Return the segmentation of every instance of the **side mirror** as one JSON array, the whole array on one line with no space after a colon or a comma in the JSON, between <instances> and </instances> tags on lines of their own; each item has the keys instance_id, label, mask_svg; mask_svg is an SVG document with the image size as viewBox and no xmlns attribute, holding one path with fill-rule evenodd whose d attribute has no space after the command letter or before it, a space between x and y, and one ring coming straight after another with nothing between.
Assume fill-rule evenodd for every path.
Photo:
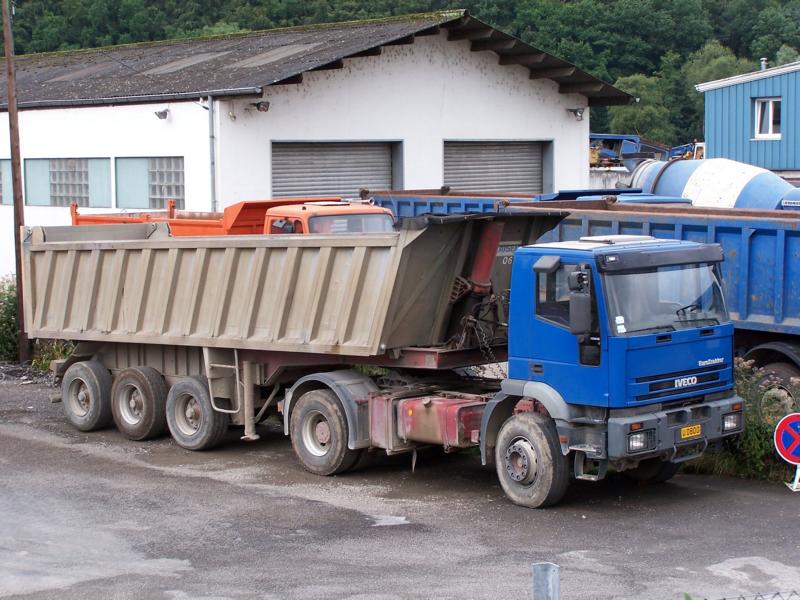
<instances>
[{"instance_id":1,"label":"side mirror","mask_svg":"<svg viewBox=\"0 0 800 600\"><path fill-rule=\"evenodd\" d=\"M584 289L589 280L589 274L584 270L578 269L568 273L568 287L570 291L580 291Z\"/></svg>"},{"instance_id":2,"label":"side mirror","mask_svg":"<svg viewBox=\"0 0 800 600\"><path fill-rule=\"evenodd\" d=\"M591 296L588 291L572 291L569 295L569 322L570 332L575 335L584 335L591 332L592 320L592 307Z\"/></svg>"}]
</instances>

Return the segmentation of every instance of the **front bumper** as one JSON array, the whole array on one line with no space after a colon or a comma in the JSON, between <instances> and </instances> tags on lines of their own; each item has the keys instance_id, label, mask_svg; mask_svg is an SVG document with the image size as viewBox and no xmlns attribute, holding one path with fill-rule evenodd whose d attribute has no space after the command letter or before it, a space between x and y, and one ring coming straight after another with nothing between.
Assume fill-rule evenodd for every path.
<instances>
[{"instance_id":1,"label":"front bumper","mask_svg":"<svg viewBox=\"0 0 800 600\"><path fill-rule=\"evenodd\" d=\"M712 443L743 431L743 400L735 394L727 398L647 412L631 415L626 410L624 416L615 416L615 412L624 412L611 410L608 421L608 456L609 460L632 459L638 460L658 456L674 462L679 462L699 456ZM643 432L647 442L645 447L632 451L629 446L629 435L638 432ZM730 414L738 414L738 428L723 430L724 416Z\"/></svg>"}]
</instances>

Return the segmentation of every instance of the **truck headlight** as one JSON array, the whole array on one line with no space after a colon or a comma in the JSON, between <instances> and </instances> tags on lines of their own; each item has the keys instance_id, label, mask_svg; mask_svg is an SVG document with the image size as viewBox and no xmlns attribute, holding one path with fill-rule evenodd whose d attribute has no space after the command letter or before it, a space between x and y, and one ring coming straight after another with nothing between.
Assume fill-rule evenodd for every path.
<instances>
[{"instance_id":1,"label":"truck headlight","mask_svg":"<svg viewBox=\"0 0 800 600\"><path fill-rule=\"evenodd\" d=\"M723 417L722 428L724 432L737 430L742 427L742 412L732 413L724 414Z\"/></svg>"},{"instance_id":2,"label":"truck headlight","mask_svg":"<svg viewBox=\"0 0 800 600\"><path fill-rule=\"evenodd\" d=\"M628 434L628 452L631 453L641 452L647 450L655 448L655 429L650 429Z\"/></svg>"}]
</instances>

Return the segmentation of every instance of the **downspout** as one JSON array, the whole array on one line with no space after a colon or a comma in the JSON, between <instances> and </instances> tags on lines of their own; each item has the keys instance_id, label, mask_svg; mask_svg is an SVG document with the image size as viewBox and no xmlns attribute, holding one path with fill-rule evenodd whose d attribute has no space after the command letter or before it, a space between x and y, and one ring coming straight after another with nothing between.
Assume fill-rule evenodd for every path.
<instances>
[{"instance_id":1,"label":"downspout","mask_svg":"<svg viewBox=\"0 0 800 600\"><path fill-rule=\"evenodd\" d=\"M215 126L214 98L210 94L208 97L208 120L209 136L210 178L210 186L211 212L218 212L216 189L216 152L215 147L216 143Z\"/></svg>"}]
</instances>

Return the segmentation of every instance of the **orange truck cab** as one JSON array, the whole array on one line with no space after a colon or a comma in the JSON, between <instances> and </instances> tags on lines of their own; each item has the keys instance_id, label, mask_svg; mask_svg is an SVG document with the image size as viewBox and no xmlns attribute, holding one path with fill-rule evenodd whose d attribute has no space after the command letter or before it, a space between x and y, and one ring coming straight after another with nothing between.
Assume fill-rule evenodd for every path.
<instances>
[{"instance_id":1,"label":"orange truck cab","mask_svg":"<svg viewBox=\"0 0 800 600\"><path fill-rule=\"evenodd\" d=\"M205 236L310 233L373 233L393 230L394 219L390 210L362 202L348 202L336 197L326 198L295 198L243 201L226 207L223 213L198 213L176 210L174 202L169 201L167 211L106 214L79 214L77 204L71 204L72 225L99 225L153 222L168 222L172 236Z\"/></svg>"},{"instance_id":2,"label":"orange truck cab","mask_svg":"<svg viewBox=\"0 0 800 600\"><path fill-rule=\"evenodd\" d=\"M355 203L323 201L319 202L313 201L297 205L290 205L274 207L267 210L264 226L264 234L314 233L323 234L348 233L376 233L393 231L394 219L390 210L364 203Z\"/></svg>"}]
</instances>

